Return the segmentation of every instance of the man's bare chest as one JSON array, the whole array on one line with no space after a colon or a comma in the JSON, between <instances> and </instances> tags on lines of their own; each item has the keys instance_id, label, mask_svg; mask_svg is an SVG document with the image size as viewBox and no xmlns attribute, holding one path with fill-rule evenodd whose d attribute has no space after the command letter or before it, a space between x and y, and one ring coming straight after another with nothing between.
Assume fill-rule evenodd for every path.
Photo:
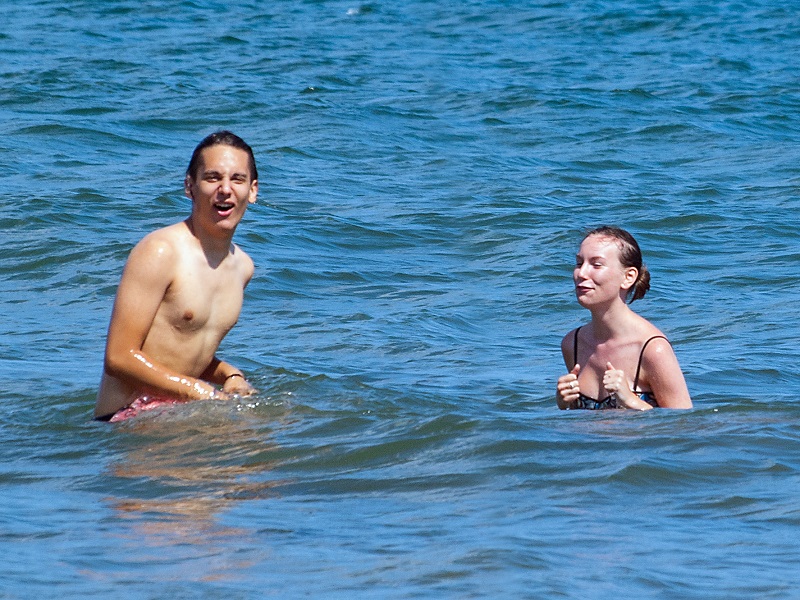
<instances>
[{"instance_id":1,"label":"man's bare chest","mask_svg":"<svg viewBox=\"0 0 800 600\"><path fill-rule=\"evenodd\" d=\"M244 284L235 269L209 269L195 268L186 270L173 281L167 290L159 312L161 318L175 330L189 334L200 331L215 332L225 335L236 323L242 307Z\"/></svg>"}]
</instances>

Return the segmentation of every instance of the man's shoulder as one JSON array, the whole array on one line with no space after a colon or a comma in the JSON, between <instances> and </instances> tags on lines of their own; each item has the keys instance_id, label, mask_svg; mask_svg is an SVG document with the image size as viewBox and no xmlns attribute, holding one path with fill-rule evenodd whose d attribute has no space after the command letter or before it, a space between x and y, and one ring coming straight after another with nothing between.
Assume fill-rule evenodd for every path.
<instances>
[{"instance_id":1,"label":"man's shoulder","mask_svg":"<svg viewBox=\"0 0 800 600\"><path fill-rule=\"evenodd\" d=\"M149 233L141 239L139 243L154 244L166 244L175 246L179 246L185 244L192 239L191 233L185 222L180 222L162 227Z\"/></svg>"},{"instance_id":2,"label":"man's shoulder","mask_svg":"<svg viewBox=\"0 0 800 600\"><path fill-rule=\"evenodd\" d=\"M252 260L250 257L238 244L232 243L231 245L232 253L237 259L252 262Z\"/></svg>"},{"instance_id":3,"label":"man's shoulder","mask_svg":"<svg viewBox=\"0 0 800 600\"><path fill-rule=\"evenodd\" d=\"M236 244L232 244L232 251L231 255L239 266L245 271L248 279L252 276L255 268L253 260L251 258L241 247Z\"/></svg>"},{"instance_id":4,"label":"man's shoulder","mask_svg":"<svg viewBox=\"0 0 800 600\"><path fill-rule=\"evenodd\" d=\"M191 243L191 236L188 236L188 230L184 223L178 223L160 228L151 232L142 238L136 245L131 254L131 258L140 257L146 257L149 259L173 259L178 256L187 245Z\"/></svg>"}]
</instances>

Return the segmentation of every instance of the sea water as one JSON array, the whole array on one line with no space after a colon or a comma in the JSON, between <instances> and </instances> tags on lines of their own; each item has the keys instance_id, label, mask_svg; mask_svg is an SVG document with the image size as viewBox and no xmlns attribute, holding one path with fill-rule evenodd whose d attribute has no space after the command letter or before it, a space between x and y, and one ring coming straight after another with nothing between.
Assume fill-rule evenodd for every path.
<instances>
[{"instance_id":1,"label":"sea water","mask_svg":"<svg viewBox=\"0 0 800 600\"><path fill-rule=\"evenodd\" d=\"M0 223L0 374L0 550L0 598L796 598L800 593L800 427L798 360L800 94L795 57L800 55L800 15L791 4L756 0L736 2L642 1L517 2L496 0L377 2L306 0L276 2L5 0L0 28L2 219ZM243 369L260 394L241 401L182 405L116 425L91 421L113 297L128 251L148 231L184 219L190 208L181 186L193 145L219 127L233 129L253 146L260 167L259 202L247 212L235 239L258 265L238 324L218 354ZM643 249L654 287L634 307L671 337L695 403L692 411L560 412L554 404L555 379L565 371L558 346L562 335L589 317L575 302L570 273L582 231L605 222L634 232Z\"/></svg>"}]
</instances>

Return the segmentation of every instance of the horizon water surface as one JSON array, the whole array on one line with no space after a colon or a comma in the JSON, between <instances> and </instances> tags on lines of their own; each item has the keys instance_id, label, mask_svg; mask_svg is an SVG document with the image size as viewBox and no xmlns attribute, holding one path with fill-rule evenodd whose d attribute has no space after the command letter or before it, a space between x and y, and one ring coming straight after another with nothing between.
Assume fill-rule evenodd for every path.
<instances>
[{"instance_id":1,"label":"horizon water surface","mask_svg":"<svg viewBox=\"0 0 800 600\"><path fill-rule=\"evenodd\" d=\"M800 153L800 85L792 59L800 49L800 12L777 2L525 2L497 1L373 3L315 0L274 2L35 0L3 4L0 159L5 175L0 294L7 316L0 324L1 520L0 598L764 598L798 598L800 446L797 369ZM192 403L114 425L91 421L111 304L127 253L144 234L188 215L181 179L192 150L205 134L228 127L252 144L259 164L260 194L235 236L257 265L239 321L218 353L243 369L261 392L245 402ZM557 411L552 393L563 370L559 339L588 316L575 302L570 272L582 231L602 223L621 224L638 238L654 280L648 296L632 306L671 337L696 406L690 411L611 412Z\"/></svg>"}]
</instances>

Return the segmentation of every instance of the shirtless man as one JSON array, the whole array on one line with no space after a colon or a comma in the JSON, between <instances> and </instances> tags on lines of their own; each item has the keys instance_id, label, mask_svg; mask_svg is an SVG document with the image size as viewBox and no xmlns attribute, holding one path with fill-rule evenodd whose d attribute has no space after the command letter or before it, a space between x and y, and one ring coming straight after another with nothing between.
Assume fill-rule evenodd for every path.
<instances>
[{"instance_id":1,"label":"shirtless man","mask_svg":"<svg viewBox=\"0 0 800 600\"><path fill-rule=\"evenodd\" d=\"M210 134L195 149L185 176L185 195L192 200L192 213L186 220L149 233L134 247L125 266L117 292L108 332L103 372L94 413L99 420L120 420L158 404L205 399L228 399L233 395L247 395L254 392L241 371L215 356L220 342L237 321L242 306L244 289L254 273L254 263L231 239L249 204L256 202L258 185L256 165L252 150L241 138L227 131Z\"/></svg>"}]
</instances>

